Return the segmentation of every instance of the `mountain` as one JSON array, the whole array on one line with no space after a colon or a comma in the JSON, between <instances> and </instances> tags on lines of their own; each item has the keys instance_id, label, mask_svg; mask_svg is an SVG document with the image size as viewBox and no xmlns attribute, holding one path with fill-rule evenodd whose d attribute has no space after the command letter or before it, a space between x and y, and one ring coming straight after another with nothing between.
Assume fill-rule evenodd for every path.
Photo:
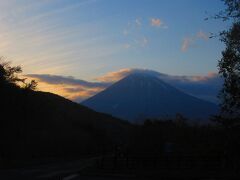
<instances>
[{"instance_id":1,"label":"mountain","mask_svg":"<svg viewBox=\"0 0 240 180\"><path fill-rule=\"evenodd\" d=\"M214 104L197 98L187 94L179 90L163 81L151 73L147 73L135 72L122 79L103 91L92 97L83 102L82 104L95 110L101 112L108 113L116 117L128 120L132 122L140 122L146 118L162 118L175 117L176 113L182 113L185 117L193 119L206 119L212 114L217 113L217 106Z\"/></svg>"},{"instance_id":2,"label":"mountain","mask_svg":"<svg viewBox=\"0 0 240 180\"><path fill-rule=\"evenodd\" d=\"M106 81L112 78L119 77L119 80L131 74L139 73L147 75L149 75L157 77L168 84L169 84L178 89L186 93L201 99L212 102L216 104L219 104L219 100L218 96L221 89L222 89L223 83L223 78L221 77L216 73L210 73L204 76L199 76L195 75L195 76L173 75L161 73L153 70L145 69L124 69L114 73L110 73L109 75L102 78Z\"/></svg>"},{"instance_id":3,"label":"mountain","mask_svg":"<svg viewBox=\"0 0 240 180\"><path fill-rule=\"evenodd\" d=\"M182 76L172 75L166 74L151 70L145 69L132 69L129 73L129 74L136 73L142 73L147 75L151 75L157 77L163 81L184 92L200 99L201 99L212 102L215 104L219 104L219 100L218 96L221 89L223 85L223 79L216 73L209 73L208 75L204 76Z\"/></svg>"},{"instance_id":4,"label":"mountain","mask_svg":"<svg viewBox=\"0 0 240 180\"><path fill-rule=\"evenodd\" d=\"M99 80L104 80L105 84L105 89L107 87L116 80L116 76L119 80L131 74L140 73L157 77L163 81L184 92L191 95L204 100L212 102L216 104L219 104L219 100L218 96L221 89L222 89L223 83L223 78L221 77L216 73L210 73L204 76L200 76L194 75L196 76L173 75L161 73L153 70L145 69L124 69L111 74L104 76ZM105 83L109 81L110 80L109 84Z\"/></svg>"},{"instance_id":5,"label":"mountain","mask_svg":"<svg viewBox=\"0 0 240 180\"><path fill-rule=\"evenodd\" d=\"M165 82L186 93L201 99L212 102L215 104L219 104L219 100L218 96L221 89L223 85L223 79L219 76L216 74L211 74L207 76L175 76L164 74L160 74L158 77Z\"/></svg>"}]
</instances>

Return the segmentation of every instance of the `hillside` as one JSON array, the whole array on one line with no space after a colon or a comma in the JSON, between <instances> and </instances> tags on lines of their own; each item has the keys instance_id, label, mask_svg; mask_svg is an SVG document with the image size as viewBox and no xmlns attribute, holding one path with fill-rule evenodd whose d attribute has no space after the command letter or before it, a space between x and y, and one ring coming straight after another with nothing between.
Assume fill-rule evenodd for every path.
<instances>
[{"instance_id":1,"label":"hillside","mask_svg":"<svg viewBox=\"0 0 240 180\"><path fill-rule=\"evenodd\" d=\"M129 126L129 124L105 114L95 112L81 105L54 94L42 92L37 92L29 90L25 90L14 87L8 88L1 88L0 90L1 104L1 113L2 115L0 123L1 151L0 149L1 159L23 159L49 157L57 157L80 156L86 154L93 154L101 152L105 149L112 146L115 142L120 141Z\"/></svg>"}]
</instances>

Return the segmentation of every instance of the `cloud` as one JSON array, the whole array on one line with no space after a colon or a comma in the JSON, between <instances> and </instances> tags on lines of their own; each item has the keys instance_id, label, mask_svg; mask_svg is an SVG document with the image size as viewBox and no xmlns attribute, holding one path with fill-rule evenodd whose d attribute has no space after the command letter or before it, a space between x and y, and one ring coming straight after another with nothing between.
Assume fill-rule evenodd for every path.
<instances>
[{"instance_id":1,"label":"cloud","mask_svg":"<svg viewBox=\"0 0 240 180\"><path fill-rule=\"evenodd\" d=\"M194 36L186 37L183 39L181 47L181 51L185 52L191 47L200 39L202 39L206 41L209 39L209 36L204 32L200 30L200 31L195 34Z\"/></svg>"},{"instance_id":2,"label":"cloud","mask_svg":"<svg viewBox=\"0 0 240 180\"><path fill-rule=\"evenodd\" d=\"M121 69L117 71L110 72L100 77L96 78L97 81L102 82L109 83L113 83L120 80L121 79L133 73L145 73L154 75L158 75L160 74L154 71L144 69L130 68L123 68L125 69Z\"/></svg>"},{"instance_id":3,"label":"cloud","mask_svg":"<svg viewBox=\"0 0 240 180\"><path fill-rule=\"evenodd\" d=\"M218 73L213 72L209 72L207 75L199 76L177 76L160 73L156 71L146 69L130 68L126 68L116 71L110 72L102 76L95 79L97 82L106 83L110 83L110 84L115 82L133 73L142 73L154 76L159 78L163 80L170 81L188 82L195 83L193 82L200 83L206 83L207 81L211 81L212 79L219 78Z\"/></svg>"},{"instance_id":4,"label":"cloud","mask_svg":"<svg viewBox=\"0 0 240 180\"><path fill-rule=\"evenodd\" d=\"M217 79L219 79L219 77L218 73L213 72L209 72L207 75L197 76L177 76L167 75L165 74L160 76L161 79L169 81L179 82L184 83L182 82L187 83L204 83Z\"/></svg>"},{"instance_id":5,"label":"cloud","mask_svg":"<svg viewBox=\"0 0 240 180\"><path fill-rule=\"evenodd\" d=\"M83 18L86 12L81 10L92 7L96 0L73 1L66 3L59 3L55 0L51 1L47 0L23 2L12 0L8 1L0 1L0 13L1 11L0 21L1 25L0 30L0 40L1 56L7 56L9 60L14 60L14 64L20 64L23 66L26 73L48 74L65 74L70 71L72 72L83 71L86 66L92 68L104 64L98 60L110 58L113 54L123 51L122 44L119 42L111 40L113 39L98 20L90 21L92 22L79 20L78 15ZM73 15L75 11L79 12L77 16ZM67 18L72 18L70 23Z\"/></svg>"},{"instance_id":6,"label":"cloud","mask_svg":"<svg viewBox=\"0 0 240 180\"><path fill-rule=\"evenodd\" d=\"M209 72L207 75L203 76L191 76L189 77L191 81L196 82L205 82L211 80L215 78L218 78L218 74L213 72Z\"/></svg>"},{"instance_id":7,"label":"cloud","mask_svg":"<svg viewBox=\"0 0 240 180\"><path fill-rule=\"evenodd\" d=\"M209 35L200 30L197 34L196 36L201 39L205 40L206 42L209 38Z\"/></svg>"},{"instance_id":8,"label":"cloud","mask_svg":"<svg viewBox=\"0 0 240 180\"><path fill-rule=\"evenodd\" d=\"M102 82L112 83L117 81L125 77L134 71L132 70L134 69L127 68L126 69L122 69L118 71L110 72L100 77L96 78L97 81Z\"/></svg>"},{"instance_id":9,"label":"cloud","mask_svg":"<svg viewBox=\"0 0 240 180\"><path fill-rule=\"evenodd\" d=\"M134 20L130 21L124 29L123 32L123 34L127 40L127 43L123 45L125 49L129 49L130 47L137 48L142 47L146 47L149 43L149 38L146 37L150 37L148 33L144 32L147 30L145 29L143 29L147 26L142 26L144 25L143 22L145 22L141 18L137 18ZM165 29L169 27L160 19L158 18L151 18L150 21L151 26L163 28ZM139 28L140 27L141 27L143 28Z\"/></svg>"},{"instance_id":10,"label":"cloud","mask_svg":"<svg viewBox=\"0 0 240 180\"><path fill-rule=\"evenodd\" d=\"M150 21L151 26L156 27L160 27L166 29L169 27L160 19L158 18L151 18Z\"/></svg>"},{"instance_id":11,"label":"cloud","mask_svg":"<svg viewBox=\"0 0 240 180\"><path fill-rule=\"evenodd\" d=\"M69 76L52 75L48 74L27 74L29 75L24 75L27 77L39 79L43 82L49 83L52 84L60 84L77 85L81 85L89 88L100 87L106 87L107 84L105 83L94 82L90 82L78 79L73 78L75 77Z\"/></svg>"},{"instance_id":12,"label":"cloud","mask_svg":"<svg viewBox=\"0 0 240 180\"><path fill-rule=\"evenodd\" d=\"M31 79L35 79L38 83L38 90L48 92L54 93L74 101L78 101L79 102L88 98L96 94L104 89L110 85L109 83L97 82L90 82L72 78L74 77L68 77L55 75L43 74L29 74L27 75L23 75L26 77L31 80Z\"/></svg>"},{"instance_id":13,"label":"cloud","mask_svg":"<svg viewBox=\"0 0 240 180\"><path fill-rule=\"evenodd\" d=\"M163 25L163 23L161 19L155 18L151 18L150 22L151 20L151 25L157 27L161 27L159 26Z\"/></svg>"},{"instance_id":14,"label":"cloud","mask_svg":"<svg viewBox=\"0 0 240 180\"><path fill-rule=\"evenodd\" d=\"M117 81L133 73L142 73L150 75L155 76L163 80L172 81L191 82L205 83L205 82L219 77L217 73L213 72L209 72L207 75L199 76L177 76L160 73L156 71L145 69L129 68L125 68L117 71L110 72L102 76L95 79L97 82L104 83L112 83Z\"/></svg>"},{"instance_id":15,"label":"cloud","mask_svg":"<svg viewBox=\"0 0 240 180\"><path fill-rule=\"evenodd\" d=\"M184 52L188 50L190 46L194 43L194 40L192 38L188 37L189 38L184 38L183 42L182 43L181 50Z\"/></svg>"},{"instance_id":16,"label":"cloud","mask_svg":"<svg viewBox=\"0 0 240 180\"><path fill-rule=\"evenodd\" d=\"M132 42L128 42L124 44L123 43L123 47L126 49L133 48L137 48L141 47L142 48L146 47L149 43L149 39L146 37L136 37L136 38L131 41Z\"/></svg>"},{"instance_id":17,"label":"cloud","mask_svg":"<svg viewBox=\"0 0 240 180\"><path fill-rule=\"evenodd\" d=\"M145 69L131 68L123 68L125 69L121 69L117 71L110 72L102 76L95 79L97 82L108 83L112 83L116 82L125 77L133 73L144 73L155 76L159 76L159 74L162 74L155 71Z\"/></svg>"}]
</instances>

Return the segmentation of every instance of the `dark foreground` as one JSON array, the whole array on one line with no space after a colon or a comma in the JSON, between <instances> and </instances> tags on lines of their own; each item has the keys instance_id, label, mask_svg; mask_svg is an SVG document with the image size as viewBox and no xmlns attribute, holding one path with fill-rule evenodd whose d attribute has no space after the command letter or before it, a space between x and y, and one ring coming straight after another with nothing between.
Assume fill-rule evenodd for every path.
<instances>
[{"instance_id":1,"label":"dark foreground","mask_svg":"<svg viewBox=\"0 0 240 180\"><path fill-rule=\"evenodd\" d=\"M233 162L227 164L216 156L207 158L203 161L198 161L194 156L183 156L179 157L173 156L168 156L156 158L118 157L109 154L108 156L94 157L77 160L66 161L55 163L51 163L22 168L0 170L0 179L3 180L49 180L111 180L126 180L130 179L132 180L139 179L143 180L154 179L185 179L208 180L221 179L225 180L232 179L239 179L240 175L239 166Z\"/></svg>"}]
</instances>

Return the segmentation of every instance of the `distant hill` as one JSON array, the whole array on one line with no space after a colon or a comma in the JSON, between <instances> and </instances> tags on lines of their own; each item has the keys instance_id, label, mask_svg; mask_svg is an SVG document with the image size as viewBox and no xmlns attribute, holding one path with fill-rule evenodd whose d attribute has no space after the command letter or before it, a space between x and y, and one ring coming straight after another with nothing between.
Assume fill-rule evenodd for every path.
<instances>
[{"instance_id":1,"label":"distant hill","mask_svg":"<svg viewBox=\"0 0 240 180\"><path fill-rule=\"evenodd\" d=\"M0 143L1 147L0 152L0 159L13 159L15 160L19 158L26 159L31 158L54 157L80 156L83 154L93 154L101 152L118 141L120 141L126 130L130 125L124 121L122 121L109 115L99 113L81 105L54 94L42 92L38 92L11 87L9 88L1 88L0 90L1 106L0 131Z\"/></svg>"},{"instance_id":2,"label":"distant hill","mask_svg":"<svg viewBox=\"0 0 240 180\"><path fill-rule=\"evenodd\" d=\"M136 72L131 74L119 81L114 84L105 90L81 103L99 112L104 112L123 119L126 119L132 122L140 122L146 118L168 118L175 117L176 113L180 113L187 117L187 118L204 120L208 119L211 114L215 114L217 111L217 106L214 104L197 98L183 92L170 85L154 75L147 73Z\"/></svg>"}]
</instances>

